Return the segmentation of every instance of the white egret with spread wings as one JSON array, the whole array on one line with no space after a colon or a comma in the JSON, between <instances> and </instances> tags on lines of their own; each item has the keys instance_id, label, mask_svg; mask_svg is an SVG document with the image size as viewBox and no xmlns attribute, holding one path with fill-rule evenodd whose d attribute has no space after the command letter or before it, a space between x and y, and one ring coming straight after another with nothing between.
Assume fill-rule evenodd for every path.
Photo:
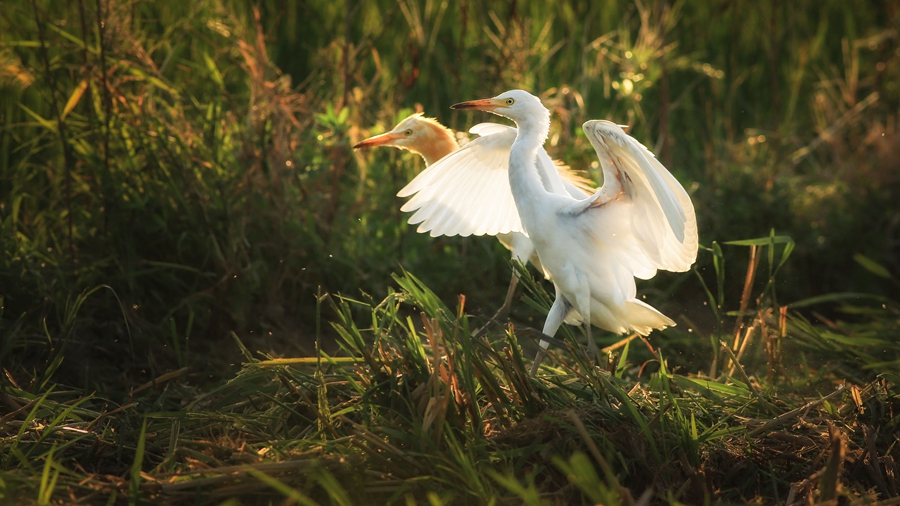
<instances>
[{"instance_id":1,"label":"white egret with spread wings","mask_svg":"<svg viewBox=\"0 0 900 506\"><path fill-rule=\"evenodd\" d=\"M512 90L492 98L454 104L454 109L487 111L513 120L519 129L509 153L508 181L523 229L532 241L545 271L552 277L557 296L545 320L543 334L553 336L563 321L584 323L590 356L596 355L596 345L591 336L591 324L616 333L637 332L643 336L676 323L636 297L635 277L649 279L660 269L686 272L696 259L698 243L695 213L687 192L650 151L612 122L599 120L585 122L583 129L597 153L604 177L603 187L584 199L548 191L542 183L540 153L549 131L550 115L538 98L522 90ZM490 216L469 217L485 233L493 232ZM542 341L531 372L536 372L548 346L547 341Z\"/></svg>"}]
</instances>

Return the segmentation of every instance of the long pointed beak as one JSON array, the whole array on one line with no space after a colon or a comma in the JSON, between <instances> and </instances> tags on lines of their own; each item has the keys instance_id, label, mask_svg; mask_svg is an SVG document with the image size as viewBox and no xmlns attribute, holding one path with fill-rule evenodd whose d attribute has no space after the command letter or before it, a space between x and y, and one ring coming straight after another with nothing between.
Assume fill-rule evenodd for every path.
<instances>
[{"instance_id":1,"label":"long pointed beak","mask_svg":"<svg viewBox=\"0 0 900 506\"><path fill-rule=\"evenodd\" d=\"M451 109L460 110L472 110L493 111L501 105L496 99L480 99L459 103L451 106Z\"/></svg>"},{"instance_id":2,"label":"long pointed beak","mask_svg":"<svg viewBox=\"0 0 900 506\"><path fill-rule=\"evenodd\" d=\"M359 142L352 147L356 149L374 146L378 146L388 144L402 137L401 135L392 132L388 132L383 134L371 137Z\"/></svg>"}]
</instances>

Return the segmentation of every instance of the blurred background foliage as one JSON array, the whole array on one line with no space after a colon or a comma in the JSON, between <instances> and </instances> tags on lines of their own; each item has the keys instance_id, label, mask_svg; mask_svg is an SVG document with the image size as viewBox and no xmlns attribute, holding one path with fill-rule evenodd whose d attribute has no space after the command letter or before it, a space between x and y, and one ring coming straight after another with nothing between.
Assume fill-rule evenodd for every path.
<instances>
[{"instance_id":1,"label":"blurred background foliage","mask_svg":"<svg viewBox=\"0 0 900 506\"><path fill-rule=\"evenodd\" d=\"M794 238L798 246L782 272L778 294L784 302L831 292L896 294L900 260L900 203L898 199L900 140L900 10L894 1L768 0L559 2L400 0L326 2L204 0L191 2L79 0L70 2L0 1L0 337L0 362L51 363L67 346L66 380L89 387L116 377L95 374L98 364L139 370L141 376L184 363L218 359L221 341L232 330L284 355L311 351L317 291L383 296L402 265L448 301L465 292L469 312L485 315L500 305L509 277L508 257L496 241L479 238L429 238L407 226L395 193L425 165L417 156L393 150L353 153L352 143L385 130L418 109L458 130L496 118L450 111L449 105L519 87L540 95L555 120L546 149L575 168L597 168L595 156L579 127L586 119L605 118L631 126L630 133L652 148L694 197L703 244L768 235L771 229ZM641 287L661 309L673 316L701 312L704 296L696 276L663 274ZM739 298L743 271L727 278L726 297ZM702 256L697 268L713 284L709 257Z\"/></svg>"}]
</instances>

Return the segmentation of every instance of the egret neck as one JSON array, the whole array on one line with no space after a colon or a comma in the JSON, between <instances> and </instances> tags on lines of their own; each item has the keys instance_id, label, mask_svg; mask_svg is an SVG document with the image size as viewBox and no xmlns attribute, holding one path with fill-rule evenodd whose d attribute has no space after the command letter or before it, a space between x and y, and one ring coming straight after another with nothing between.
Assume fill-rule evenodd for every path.
<instances>
[{"instance_id":1,"label":"egret neck","mask_svg":"<svg viewBox=\"0 0 900 506\"><path fill-rule=\"evenodd\" d=\"M537 221L533 211L538 210L539 206L534 205L547 191L543 185L536 166L538 151L544 143L549 133L550 121L550 112L541 106L541 112L524 119L516 119L518 129L516 138L510 150L509 161L509 180L512 193L522 220L523 227L528 231L529 224L533 224Z\"/></svg>"},{"instance_id":2,"label":"egret neck","mask_svg":"<svg viewBox=\"0 0 900 506\"><path fill-rule=\"evenodd\" d=\"M426 126L427 140L417 144L415 151L419 153L423 158L428 167L450 153L458 149L459 145L449 129L428 122L423 124Z\"/></svg>"}]
</instances>

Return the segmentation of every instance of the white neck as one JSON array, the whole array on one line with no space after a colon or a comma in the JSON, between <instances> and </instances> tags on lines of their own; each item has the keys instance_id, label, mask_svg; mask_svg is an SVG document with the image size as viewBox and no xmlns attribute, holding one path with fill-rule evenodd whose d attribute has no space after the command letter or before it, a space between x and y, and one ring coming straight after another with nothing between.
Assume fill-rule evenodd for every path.
<instances>
[{"instance_id":1,"label":"white neck","mask_svg":"<svg viewBox=\"0 0 900 506\"><path fill-rule=\"evenodd\" d=\"M509 162L509 180L514 199L524 226L527 232L530 224L535 222L530 215L537 208L534 204L548 193L543 184L537 170L536 163L537 155L549 132L549 112L544 109L545 115L530 118L517 123L517 134L516 139L511 148Z\"/></svg>"}]
</instances>

